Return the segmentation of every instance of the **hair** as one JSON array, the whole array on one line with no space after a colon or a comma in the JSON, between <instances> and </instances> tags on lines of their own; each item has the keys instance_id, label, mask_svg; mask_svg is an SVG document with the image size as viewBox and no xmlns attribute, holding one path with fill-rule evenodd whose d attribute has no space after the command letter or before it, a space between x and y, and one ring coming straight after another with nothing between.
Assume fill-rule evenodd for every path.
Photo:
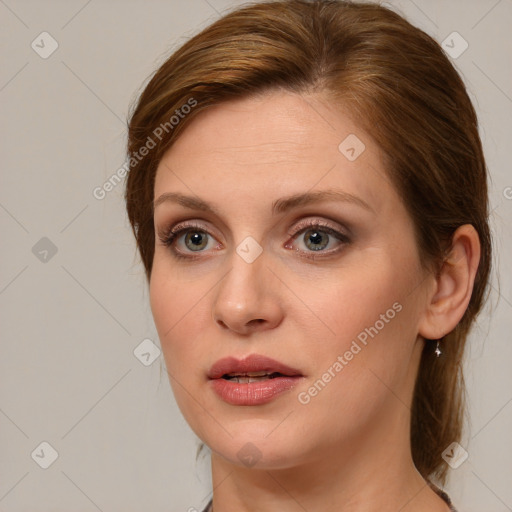
<instances>
[{"instance_id":1,"label":"hair","mask_svg":"<svg viewBox=\"0 0 512 512\"><path fill-rule=\"evenodd\" d=\"M469 305L458 325L443 338L443 358L433 357L433 343L426 343L422 354L412 401L410 439L413 462L424 479L445 483L448 468L441 454L452 442L461 440L465 411L465 390L462 367L464 349L469 330L486 297L491 264L491 237L488 222L487 173L476 114L461 77L435 40L395 12L378 4L330 0L284 0L249 4L226 14L183 44L156 71L146 85L130 115L127 148L130 167L126 182L125 197L127 212L145 270L146 279L150 280L155 244L153 209L155 174L160 159L190 122L203 110L231 99L244 98L279 89L299 94L324 93L347 112L374 140L382 151L386 173L400 195L413 221L422 266L429 272L438 272L450 248L453 233L461 225L472 224L479 235L481 256ZM142 159L138 152L151 140L154 145Z\"/></svg>"}]
</instances>

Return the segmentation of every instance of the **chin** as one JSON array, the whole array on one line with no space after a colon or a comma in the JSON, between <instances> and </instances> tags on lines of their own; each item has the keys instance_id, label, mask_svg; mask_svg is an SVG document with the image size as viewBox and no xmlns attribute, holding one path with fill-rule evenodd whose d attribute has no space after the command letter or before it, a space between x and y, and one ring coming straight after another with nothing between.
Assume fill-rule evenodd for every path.
<instances>
[{"instance_id":1,"label":"chin","mask_svg":"<svg viewBox=\"0 0 512 512\"><path fill-rule=\"evenodd\" d=\"M298 462L295 454L280 447L273 446L268 443L264 446L260 443L252 441L248 438L239 442L240 448L234 449L234 445L228 446L219 446L214 452L228 462L241 468L261 470L274 470L287 469L296 466Z\"/></svg>"},{"instance_id":2,"label":"chin","mask_svg":"<svg viewBox=\"0 0 512 512\"><path fill-rule=\"evenodd\" d=\"M288 469L295 466L306 458L305 452L308 448L304 444L304 439L284 428L281 433L271 431L277 424L273 422L272 428L266 428L264 433L261 428L251 428L247 425L243 428L229 430L233 436L224 435L221 439L213 434L205 436L204 441L214 453L228 462L242 468L268 470Z\"/></svg>"}]
</instances>

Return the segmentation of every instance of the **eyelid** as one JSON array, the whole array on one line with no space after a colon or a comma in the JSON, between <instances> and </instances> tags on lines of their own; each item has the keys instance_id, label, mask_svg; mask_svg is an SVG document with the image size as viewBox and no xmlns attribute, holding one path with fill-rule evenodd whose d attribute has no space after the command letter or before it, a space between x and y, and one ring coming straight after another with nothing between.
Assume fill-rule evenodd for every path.
<instances>
[{"instance_id":1,"label":"eyelid","mask_svg":"<svg viewBox=\"0 0 512 512\"><path fill-rule=\"evenodd\" d=\"M298 221L294 221L294 226L293 230L287 231L289 237L295 236L299 233L301 228L318 226L323 227L328 227L334 231L339 232L347 237L351 236L351 230L347 227L324 218L315 218L309 215L306 219L302 219ZM172 233L176 234L183 228L197 229L205 232L213 236L207 227L200 224L195 220L186 220L178 222L176 225L169 227L164 226L164 227L157 229L157 234L160 239L161 240L168 237Z\"/></svg>"},{"instance_id":2,"label":"eyelid","mask_svg":"<svg viewBox=\"0 0 512 512\"><path fill-rule=\"evenodd\" d=\"M306 228L317 227L325 229L328 228L337 234L341 235L347 238L350 236L350 230L339 225L327 219L323 218L313 218L309 217L301 220L296 225L295 223L293 232L287 234L290 236L296 236Z\"/></svg>"},{"instance_id":3,"label":"eyelid","mask_svg":"<svg viewBox=\"0 0 512 512\"><path fill-rule=\"evenodd\" d=\"M159 239L163 242L168 239L172 235L177 236L180 232L189 229L195 229L199 231L205 232L212 236L209 230L205 226L201 225L195 221L183 221L169 227L164 226L164 227L157 229L157 235Z\"/></svg>"}]
</instances>

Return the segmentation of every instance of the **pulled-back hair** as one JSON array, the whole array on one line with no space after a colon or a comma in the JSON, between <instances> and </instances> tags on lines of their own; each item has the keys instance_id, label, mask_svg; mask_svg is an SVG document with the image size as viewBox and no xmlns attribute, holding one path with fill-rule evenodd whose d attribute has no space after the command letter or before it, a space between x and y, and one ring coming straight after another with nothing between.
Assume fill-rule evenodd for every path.
<instances>
[{"instance_id":1,"label":"pulled-back hair","mask_svg":"<svg viewBox=\"0 0 512 512\"><path fill-rule=\"evenodd\" d=\"M414 463L424 478L445 482L448 468L441 454L451 443L461 439L464 415L464 386L462 360L468 332L485 299L491 263L491 242L488 218L487 174L476 114L461 78L436 41L393 11L377 4L329 0L319 1L285 0L250 4L225 15L186 42L165 61L148 82L133 110L129 122L128 154L130 166L125 193L127 211L148 280L151 275L155 241L152 207L156 169L163 155L192 120L210 106L276 89L300 93L322 92L351 116L354 122L369 134L383 151L385 170L399 193L414 223L417 243L423 267L434 273L439 270L450 246L453 232L462 224L472 224L478 233L481 246L481 257L469 306L457 327L443 338L443 358L434 358L432 343L425 343L414 392L411 414L411 446ZM140 159L140 151L151 138L152 146Z\"/></svg>"}]
</instances>

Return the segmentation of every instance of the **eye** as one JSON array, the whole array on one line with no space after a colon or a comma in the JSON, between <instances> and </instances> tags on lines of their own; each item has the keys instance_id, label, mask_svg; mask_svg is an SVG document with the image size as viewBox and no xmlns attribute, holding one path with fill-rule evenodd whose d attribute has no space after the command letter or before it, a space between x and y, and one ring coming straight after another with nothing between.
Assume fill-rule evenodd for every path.
<instances>
[{"instance_id":1,"label":"eye","mask_svg":"<svg viewBox=\"0 0 512 512\"><path fill-rule=\"evenodd\" d=\"M299 248L289 241L284 247L288 249L295 249L299 255L312 259L329 256L339 252L346 245L350 243L349 237L327 223L316 220L305 220L298 224L295 232L292 236L293 240L298 239ZM192 223L178 225L168 230L158 230L158 237L162 244L170 249L176 258L192 260L201 257L200 253L212 248L216 249L220 248L220 243L212 247L213 236L201 225Z\"/></svg>"},{"instance_id":2,"label":"eye","mask_svg":"<svg viewBox=\"0 0 512 512\"><path fill-rule=\"evenodd\" d=\"M299 246L297 249L293 244L288 243L285 247L291 249L295 249L305 257L313 258L318 257L314 254L310 254L315 252L322 253L321 256L327 256L340 251L346 244L350 243L349 237L331 226L318 221L307 220L299 224L298 229L293 236L294 239L298 238Z\"/></svg>"},{"instance_id":3,"label":"eye","mask_svg":"<svg viewBox=\"0 0 512 512\"><path fill-rule=\"evenodd\" d=\"M202 226L195 224L188 224L186 225L180 224L168 231L159 231L158 236L163 245L170 248L177 258L195 258L186 254L188 252L195 252L199 253L204 251L208 246L210 241L209 238L213 238ZM179 248L180 242L180 240L186 249Z\"/></svg>"}]
</instances>

